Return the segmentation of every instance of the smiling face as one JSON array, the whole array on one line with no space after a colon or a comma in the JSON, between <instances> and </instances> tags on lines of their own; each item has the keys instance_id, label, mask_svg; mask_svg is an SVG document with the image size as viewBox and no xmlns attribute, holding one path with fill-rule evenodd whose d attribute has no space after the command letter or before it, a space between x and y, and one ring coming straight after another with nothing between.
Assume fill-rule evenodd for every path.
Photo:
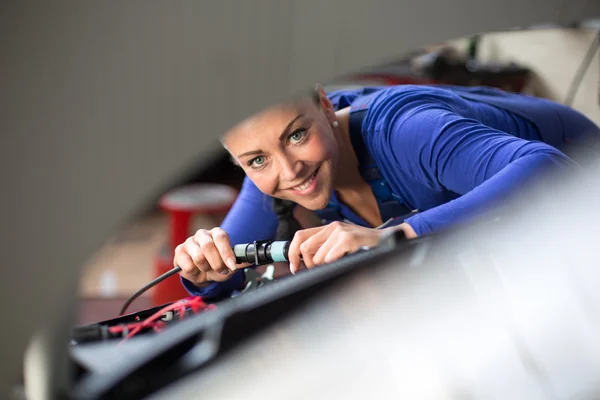
<instances>
[{"instance_id":1,"label":"smiling face","mask_svg":"<svg viewBox=\"0 0 600 400\"><path fill-rule=\"evenodd\" d=\"M284 105L272 107L243 121L226 134L223 140L224 145L239 165L243 168L247 175L262 192L270 196L292 201L310 210L323 209L329 201L339 155L338 144L332 125L336 115L328 99L322 94L320 107L309 99L290 105Z\"/></svg>"}]
</instances>

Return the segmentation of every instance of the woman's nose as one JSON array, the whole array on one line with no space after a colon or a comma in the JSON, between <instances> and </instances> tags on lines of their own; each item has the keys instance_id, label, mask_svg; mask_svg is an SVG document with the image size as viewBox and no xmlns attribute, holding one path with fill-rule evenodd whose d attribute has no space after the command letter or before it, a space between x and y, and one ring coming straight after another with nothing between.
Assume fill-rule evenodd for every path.
<instances>
[{"instance_id":1,"label":"woman's nose","mask_svg":"<svg viewBox=\"0 0 600 400\"><path fill-rule=\"evenodd\" d=\"M302 165L301 161L295 159L290 157L282 157L280 161L280 179L286 181L294 181L297 179L298 175L302 168Z\"/></svg>"}]
</instances>

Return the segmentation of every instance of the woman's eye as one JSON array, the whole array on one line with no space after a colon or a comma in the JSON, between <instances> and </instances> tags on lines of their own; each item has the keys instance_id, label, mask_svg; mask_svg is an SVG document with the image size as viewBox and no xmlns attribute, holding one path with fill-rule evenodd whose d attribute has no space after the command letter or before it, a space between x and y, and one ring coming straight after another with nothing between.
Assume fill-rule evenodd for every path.
<instances>
[{"instance_id":1,"label":"woman's eye","mask_svg":"<svg viewBox=\"0 0 600 400\"><path fill-rule=\"evenodd\" d=\"M304 137L306 133L307 132L303 129L299 129L301 130L294 131L291 135L290 133L289 139L292 144L295 144L301 141Z\"/></svg>"},{"instance_id":2,"label":"woman's eye","mask_svg":"<svg viewBox=\"0 0 600 400\"><path fill-rule=\"evenodd\" d=\"M260 156L255 158L250 161L250 166L251 166L255 168L260 167L263 163L264 165L265 160L263 156Z\"/></svg>"}]
</instances>

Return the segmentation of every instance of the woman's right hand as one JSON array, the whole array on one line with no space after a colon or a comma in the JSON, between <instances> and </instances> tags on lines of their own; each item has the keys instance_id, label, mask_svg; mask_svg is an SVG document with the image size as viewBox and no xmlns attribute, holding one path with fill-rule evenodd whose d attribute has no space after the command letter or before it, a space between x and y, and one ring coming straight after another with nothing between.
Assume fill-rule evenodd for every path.
<instances>
[{"instance_id":1,"label":"woman's right hand","mask_svg":"<svg viewBox=\"0 0 600 400\"><path fill-rule=\"evenodd\" d=\"M231 278L237 269L246 267L252 264L236 264L234 255L229 237L223 229L217 227L210 230L200 229L183 243L176 247L174 258L174 265L182 268L180 275L193 283L197 286L204 286L212 282L222 282Z\"/></svg>"}]
</instances>

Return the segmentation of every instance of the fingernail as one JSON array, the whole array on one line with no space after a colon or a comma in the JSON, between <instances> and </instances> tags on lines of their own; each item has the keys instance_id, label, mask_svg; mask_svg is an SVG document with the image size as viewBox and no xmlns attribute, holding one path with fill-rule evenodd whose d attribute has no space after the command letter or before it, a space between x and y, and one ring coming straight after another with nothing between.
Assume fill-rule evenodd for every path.
<instances>
[{"instance_id":1,"label":"fingernail","mask_svg":"<svg viewBox=\"0 0 600 400\"><path fill-rule=\"evenodd\" d=\"M235 271L237 268L235 261L233 258L228 258L226 261L226 263L230 270Z\"/></svg>"},{"instance_id":2,"label":"fingernail","mask_svg":"<svg viewBox=\"0 0 600 400\"><path fill-rule=\"evenodd\" d=\"M294 276L296 272L296 270L295 265L294 265L290 263L290 271Z\"/></svg>"}]
</instances>

